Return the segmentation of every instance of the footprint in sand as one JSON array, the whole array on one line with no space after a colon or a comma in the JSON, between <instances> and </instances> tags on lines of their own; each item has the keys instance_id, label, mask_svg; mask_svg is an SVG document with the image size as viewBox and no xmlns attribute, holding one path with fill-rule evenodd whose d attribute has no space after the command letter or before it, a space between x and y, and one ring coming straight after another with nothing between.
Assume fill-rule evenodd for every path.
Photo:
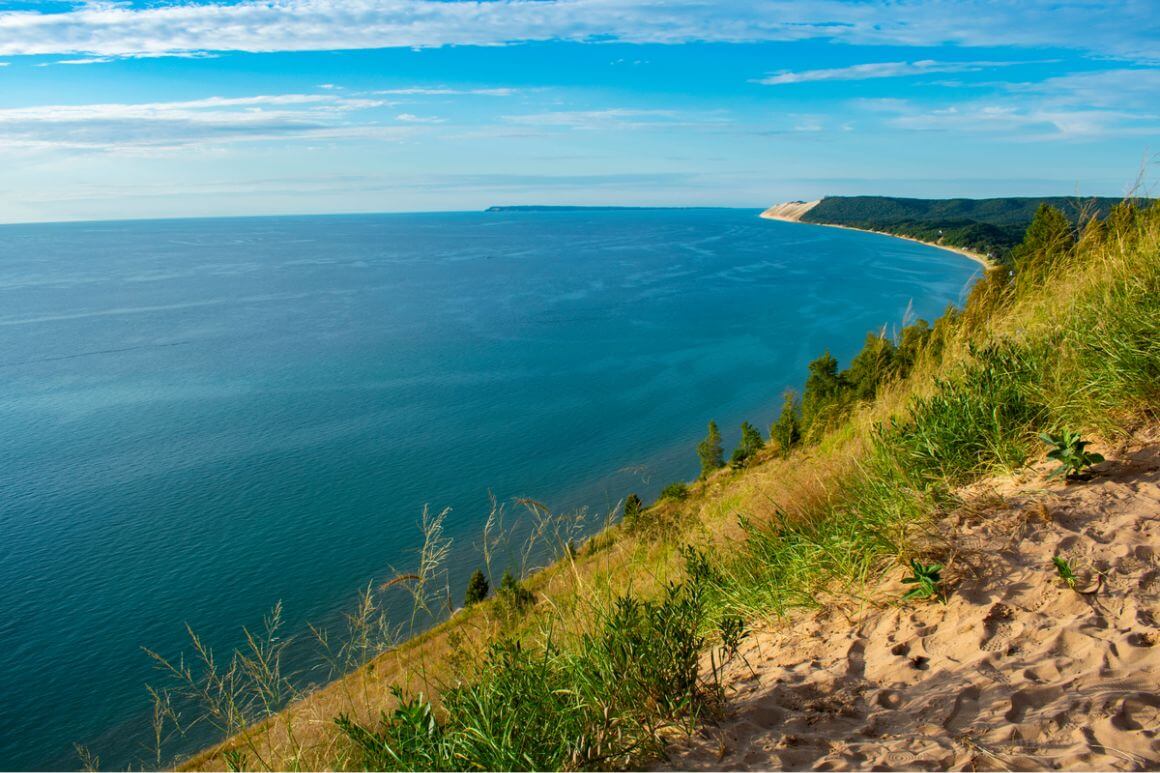
<instances>
[{"instance_id":1,"label":"footprint in sand","mask_svg":"<svg viewBox=\"0 0 1160 773\"><path fill-rule=\"evenodd\" d=\"M960 691L956 698L954 705L943 725L950 732L957 733L969 724L978 714L981 691L977 686L971 685Z\"/></svg>"},{"instance_id":2,"label":"footprint in sand","mask_svg":"<svg viewBox=\"0 0 1160 773\"><path fill-rule=\"evenodd\" d=\"M1011 696L1011 707L1005 714L1005 718L1009 723L1022 723L1029 712L1043 708L1063 696L1063 692L1058 686L1048 686L1024 689L1016 692Z\"/></svg>"},{"instance_id":3,"label":"footprint in sand","mask_svg":"<svg viewBox=\"0 0 1160 773\"><path fill-rule=\"evenodd\" d=\"M983 622L984 630L984 636L980 643L980 649L989 652L997 652L1005 649L1010 641L1017 634L1017 624L1015 620L1015 610L1003 603L997 603L992 606Z\"/></svg>"}]
</instances>

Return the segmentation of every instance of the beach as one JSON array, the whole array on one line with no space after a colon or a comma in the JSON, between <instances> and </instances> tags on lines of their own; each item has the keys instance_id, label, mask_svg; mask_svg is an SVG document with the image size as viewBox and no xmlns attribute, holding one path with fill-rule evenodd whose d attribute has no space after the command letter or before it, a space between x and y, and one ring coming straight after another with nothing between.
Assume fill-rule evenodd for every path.
<instances>
[{"instance_id":1,"label":"beach","mask_svg":"<svg viewBox=\"0 0 1160 773\"><path fill-rule=\"evenodd\" d=\"M884 231L880 231L830 223L810 223L809 224L890 236L934 247L956 253L979 263L988 271L996 270L999 266L996 262L984 254L961 248ZM761 213L760 218L790 222L804 222L800 219L818 204L821 200L785 202L772 206Z\"/></svg>"}]
</instances>

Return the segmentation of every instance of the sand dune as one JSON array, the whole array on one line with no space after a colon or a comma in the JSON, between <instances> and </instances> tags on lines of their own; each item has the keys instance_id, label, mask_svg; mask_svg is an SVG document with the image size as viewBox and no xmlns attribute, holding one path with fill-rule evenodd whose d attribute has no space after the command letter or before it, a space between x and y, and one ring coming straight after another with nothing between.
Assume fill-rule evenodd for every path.
<instances>
[{"instance_id":1,"label":"sand dune","mask_svg":"<svg viewBox=\"0 0 1160 773\"><path fill-rule=\"evenodd\" d=\"M755 634L727 669L731 712L725 721L675 745L669 765L677 769L848 769L899 770L974 769L1008 770L1077 769L1160 769L1160 435L1154 429L1141 443L1111 454L1090 483L1046 483L1043 465L1015 479L992 480L967 492L969 504L947 518L927 543L932 554L947 559L948 603L896 602L905 588L900 569L875 592L878 603L829 608ZM1055 554L1067 558L1080 575L1080 590L1098 590L1088 596L1066 587L1050 562Z\"/></svg>"},{"instance_id":2,"label":"sand dune","mask_svg":"<svg viewBox=\"0 0 1160 773\"><path fill-rule=\"evenodd\" d=\"M818 204L820 200L808 201L810 202L799 201L795 201L777 204L767 209L761 213L760 217L767 219L783 220L787 221L796 222L806 213Z\"/></svg>"}]
</instances>

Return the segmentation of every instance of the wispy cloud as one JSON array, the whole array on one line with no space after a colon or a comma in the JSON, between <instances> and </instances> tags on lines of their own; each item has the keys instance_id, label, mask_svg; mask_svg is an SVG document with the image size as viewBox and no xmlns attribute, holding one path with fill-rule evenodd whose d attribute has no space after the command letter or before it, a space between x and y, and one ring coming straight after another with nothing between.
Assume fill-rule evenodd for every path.
<instances>
[{"instance_id":1,"label":"wispy cloud","mask_svg":"<svg viewBox=\"0 0 1160 773\"><path fill-rule=\"evenodd\" d=\"M981 134L999 134L1014 142L1069 141L1094 140L1117 137L1145 137L1160 134L1160 116L1154 113L1065 104L1052 99L996 98L973 100L947 106L932 108L904 100L853 100L852 106L885 115L885 125L894 129L931 132L947 132L960 135Z\"/></svg>"},{"instance_id":2,"label":"wispy cloud","mask_svg":"<svg viewBox=\"0 0 1160 773\"><path fill-rule=\"evenodd\" d=\"M851 3L838 0L728 0L716 3L659 3L652 0L492 0L488 2L445 2L426 0L241 0L237 2L201 2L135 6L124 3L90 2L62 12L14 11L0 13L0 56L39 54L78 54L90 56L167 55L204 51L260 52L499 44L551 40L645 43L792 41L819 38L853 44L1003 46L1068 48L1135 60L1160 59L1160 31L1152 0L1124 0L1115 4L1090 0L1026 0L1020 3L1001 3L990 0L926 0L903 3Z\"/></svg>"},{"instance_id":3,"label":"wispy cloud","mask_svg":"<svg viewBox=\"0 0 1160 773\"><path fill-rule=\"evenodd\" d=\"M401 113L395 116L396 120L404 123L421 124L432 124L443 123L445 119L434 116L420 116L409 113Z\"/></svg>"},{"instance_id":4,"label":"wispy cloud","mask_svg":"<svg viewBox=\"0 0 1160 773\"><path fill-rule=\"evenodd\" d=\"M595 110L562 110L503 116L503 120L516 125L526 126L583 130L600 130L638 128L673 122L679 117L675 111L617 108Z\"/></svg>"},{"instance_id":5,"label":"wispy cloud","mask_svg":"<svg viewBox=\"0 0 1160 773\"><path fill-rule=\"evenodd\" d=\"M308 94L283 94L227 98L216 97L176 102L57 105L0 109L0 142L9 147L64 148L110 151L172 148L274 139L362 137L397 138L405 128L379 126L373 122L350 122L347 115L383 105L380 100Z\"/></svg>"},{"instance_id":6,"label":"wispy cloud","mask_svg":"<svg viewBox=\"0 0 1160 773\"><path fill-rule=\"evenodd\" d=\"M801 71L781 71L752 81L764 85L778 85L825 81L846 81L913 76L941 73L954 73L977 72L988 69L1012 66L1031 62L999 61L967 61L959 62L929 60L905 61L861 64L838 68L817 69Z\"/></svg>"},{"instance_id":7,"label":"wispy cloud","mask_svg":"<svg viewBox=\"0 0 1160 773\"><path fill-rule=\"evenodd\" d=\"M382 95L444 96L453 95L511 96L517 94L520 90L513 88L476 88L464 89L440 87L433 88L427 87L407 87L377 90L371 93Z\"/></svg>"}]
</instances>

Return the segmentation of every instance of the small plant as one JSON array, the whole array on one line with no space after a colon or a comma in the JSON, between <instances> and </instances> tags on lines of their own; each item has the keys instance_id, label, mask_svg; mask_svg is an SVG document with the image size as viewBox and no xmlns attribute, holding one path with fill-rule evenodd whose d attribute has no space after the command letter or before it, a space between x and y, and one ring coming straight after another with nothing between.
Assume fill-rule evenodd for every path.
<instances>
[{"instance_id":1,"label":"small plant","mask_svg":"<svg viewBox=\"0 0 1160 773\"><path fill-rule=\"evenodd\" d=\"M667 485L660 493L660 499L683 500L687 498L689 492L687 484L680 482L676 482Z\"/></svg>"},{"instance_id":2,"label":"small plant","mask_svg":"<svg viewBox=\"0 0 1160 773\"><path fill-rule=\"evenodd\" d=\"M643 508L643 503L640 497L636 493L631 493L626 498L624 504L622 522L630 529L635 526Z\"/></svg>"},{"instance_id":3,"label":"small plant","mask_svg":"<svg viewBox=\"0 0 1160 773\"><path fill-rule=\"evenodd\" d=\"M523 586L510 571L506 571L501 579L500 596L516 613L522 612L532 605L535 600L534 594Z\"/></svg>"},{"instance_id":4,"label":"small plant","mask_svg":"<svg viewBox=\"0 0 1160 773\"><path fill-rule=\"evenodd\" d=\"M489 585L487 580L482 571L477 569L471 576L468 582L465 595L465 606L471 606L487 598L489 591Z\"/></svg>"},{"instance_id":5,"label":"small plant","mask_svg":"<svg viewBox=\"0 0 1160 773\"><path fill-rule=\"evenodd\" d=\"M1104 457L1097 453L1088 452L1083 449L1090 443L1081 439L1079 434L1065 429L1058 435L1044 433L1040 434L1041 439L1053 448L1047 454L1048 458L1053 459L1060 463L1059 467L1049 474L1049 478L1054 478L1062 475L1067 481L1085 480L1091 476L1085 471L1092 466L1104 461Z\"/></svg>"},{"instance_id":6,"label":"small plant","mask_svg":"<svg viewBox=\"0 0 1160 773\"><path fill-rule=\"evenodd\" d=\"M719 629L725 660L731 660L739 654L740 647L745 638L749 636L749 631L743 619L739 616L726 616L720 621Z\"/></svg>"},{"instance_id":7,"label":"small plant","mask_svg":"<svg viewBox=\"0 0 1160 773\"><path fill-rule=\"evenodd\" d=\"M1060 556L1053 556L1052 561L1059 575L1070 589L1075 589L1078 581L1078 579L1068 561Z\"/></svg>"},{"instance_id":8,"label":"small plant","mask_svg":"<svg viewBox=\"0 0 1160 773\"><path fill-rule=\"evenodd\" d=\"M902 580L904 584L916 585L903 595L903 600L918 599L943 599L941 572L945 567L940 564L924 564L912 558L910 564L913 575Z\"/></svg>"}]
</instances>

